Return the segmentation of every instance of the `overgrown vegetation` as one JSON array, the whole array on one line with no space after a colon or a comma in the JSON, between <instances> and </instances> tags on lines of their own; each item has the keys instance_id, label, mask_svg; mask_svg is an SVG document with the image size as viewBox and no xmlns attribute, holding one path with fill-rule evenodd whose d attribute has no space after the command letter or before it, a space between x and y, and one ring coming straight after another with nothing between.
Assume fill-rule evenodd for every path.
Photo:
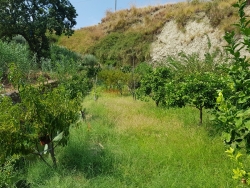
<instances>
[{"instance_id":1,"label":"overgrown vegetation","mask_svg":"<svg viewBox=\"0 0 250 188\"><path fill-rule=\"evenodd\" d=\"M106 36L93 46L89 48L88 53L93 54L99 59L101 64L106 65L110 65L116 67L120 67L128 65L132 66L134 64L132 63L137 64L146 60L149 60L150 56L149 52L151 40L149 38L138 32L123 33L119 32L115 32ZM147 40L144 39L147 38Z\"/></svg>"},{"instance_id":2,"label":"overgrown vegetation","mask_svg":"<svg viewBox=\"0 0 250 188\"><path fill-rule=\"evenodd\" d=\"M0 151L1 172L0 187L29 187L25 176L20 176L21 173L25 174L27 169L26 165L19 166L20 161L25 160L33 155L37 155L49 166L57 167L57 160L55 154L55 148L61 146L65 146L69 138L69 127L79 119L79 114L82 109L82 103L83 97L87 95L93 84L91 79L95 77L99 69L96 65L97 61L92 56L92 60L83 57L64 48L56 46L52 46L51 51L52 54L51 59L41 59L41 70L36 63L36 56L30 59L28 48L25 43L19 43L15 40L10 43L0 42L1 49L0 49L2 69L1 72L1 92L3 93L0 97L0 142L1 146ZM46 158L45 153L50 153L52 165Z\"/></svg>"}]
</instances>

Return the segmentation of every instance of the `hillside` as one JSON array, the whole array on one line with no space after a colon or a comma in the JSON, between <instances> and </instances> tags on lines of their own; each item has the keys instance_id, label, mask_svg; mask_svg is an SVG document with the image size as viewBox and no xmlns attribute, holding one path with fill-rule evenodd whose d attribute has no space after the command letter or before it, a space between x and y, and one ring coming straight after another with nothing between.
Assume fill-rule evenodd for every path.
<instances>
[{"instance_id":1,"label":"hillside","mask_svg":"<svg viewBox=\"0 0 250 188\"><path fill-rule=\"evenodd\" d=\"M82 54L90 53L95 55L99 59L101 63L116 65L131 65L134 60L137 63L145 61L161 61L168 56L176 55L180 52L185 52L186 54L197 53L201 56L210 49L211 50L222 48L224 44L223 36L226 31L232 31L233 27L232 24L236 22L237 18L237 10L231 6L237 1L235 0L216 0L204 2L196 1L169 4L139 8L133 6L129 9L113 12L107 11L105 16L98 25L84 28L77 30L73 36L69 38L63 37L59 38L58 44L66 47Z\"/></svg>"}]
</instances>

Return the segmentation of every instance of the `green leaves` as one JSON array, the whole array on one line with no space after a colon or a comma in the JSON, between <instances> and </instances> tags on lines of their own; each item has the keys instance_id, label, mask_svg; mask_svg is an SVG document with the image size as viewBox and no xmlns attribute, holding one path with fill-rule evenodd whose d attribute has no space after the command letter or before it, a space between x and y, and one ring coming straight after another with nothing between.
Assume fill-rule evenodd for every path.
<instances>
[{"instance_id":1,"label":"green leaves","mask_svg":"<svg viewBox=\"0 0 250 188\"><path fill-rule=\"evenodd\" d=\"M235 25L240 31L244 39L244 42L241 42L236 36L234 32L230 33L226 33L224 38L228 44L225 49L232 55L233 64L228 70L228 75L229 77L228 82L231 92L221 91L217 99L218 109L215 113L216 119L218 125L223 127L225 134L223 135L227 135L226 142L227 143L236 148L246 150L246 152L250 152L250 88L249 90L250 68L249 61L240 53L243 48L250 50L250 46L249 37L250 33L249 24L250 23L246 17L244 11L246 5L246 1L241 0L233 6L238 8L239 17L239 21ZM237 175L234 177L244 176L243 172L237 168L234 172ZM227 96L223 96L223 94L227 94Z\"/></svg>"},{"instance_id":2,"label":"green leaves","mask_svg":"<svg viewBox=\"0 0 250 188\"><path fill-rule=\"evenodd\" d=\"M171 80L172 76L172 74L169 68L167 67L157 67L157 68L149 70L148 69L148 73L144 75L141 79L140 83L140 87L136 90L138 91L136 92L139 99L144 99L148 97L153 99L155 102L156 106L161 105L166 106L166 95L167 91L166 88L166 84Z\"/></svg>"},{"instance_id":3,"label":"green leaves","mask_svg":"<svg viewBox=\"0 0 250 188\"><path fill-rule=\"evenodd\" d=\"M63 137L63 132L60 133L51 141L56 142L57 142L61 140Z\"/></svg>"},{"instance_id":4,"label":"green leaves","mask_svg":"<svg viewBox=\"0 0 250 188\"><path fill-rule=\"evenodd\" d=\"M81 108L81 95L72 96L71 91L66 89L66 87L62 84L58 87L53 89L44 87L44 85L36 86L26 84L20 89L19 93L21 98L21 102L14 105L9 97L5 97L1 98L0 103L0 114L0 151L5 157L14 154L22 154L33 153L36 149L36 153L40 153L37 147L39 140L42 145L46 145L42 153L46 153L46 151L51 151L52 149L48 150L48 147L51 143L51 141L55 142L60 145L66 145L69 137L69 126L78 119L78 113ZM57 131L61 131L59 135Z\"/></svg>"},{"instance_id":5,"label":"green leaves","mask_svg":"<svg viewBox=\"0 0 250 188\"><path fill-rule=\"evenodd\" d=\"M77 15L75 9L68 0L55 1L51 0L45 1L44 0L30 1L21 0L17 1L8 1L4 0L0 4L0 37L8 40L12 39L14 36L19 35L23 36L29 45L30 49L33 53L36 53L38 58L45 57L49 57L49 42L47 37L46 32L55 33L56 35L60 35L64 32L67 36L71 36L74 33L73 28L76 24L75 19Z\"/></svg>"},{"instance_id":6,"label":"green leaves","mask_svg":"<svg viewBox=\"0 0 250 188\"><path fill-rule=\"evenodd\" d=\"M113 32L103 38L97 43L93 46L92 46L88 49L88 53L92 53L99 59L101 64L110 65L114 67L119 67L127 65L133 66L133 63L137 64L144 61L149 59L150 53L150 40L149 38L147 43L144 37L149 37L137 32L131 32L127 33L121 32Z\"/></svg>"},{"instance_id":7,"label":"green leaves","mask_svg":"<svg viewBox=\"0 0 250 188\"><path fill-rule=\"evenodd\" d=\"M108 89L115 89L119 91L121 95L122 93L123 95L123 88L126 86L124 85L128 85L128 81L129 81L130 74L122 72L121 70L111 69L104 69L98 73L98 77L104 84L107 88Z\"/></svg>"}]
</instances>

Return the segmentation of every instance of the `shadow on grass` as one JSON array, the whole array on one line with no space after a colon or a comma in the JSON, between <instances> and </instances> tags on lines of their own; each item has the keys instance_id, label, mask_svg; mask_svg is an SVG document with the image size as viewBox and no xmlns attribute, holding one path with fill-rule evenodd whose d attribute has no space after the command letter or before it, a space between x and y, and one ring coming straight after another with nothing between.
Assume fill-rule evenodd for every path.
<instances>
[{"instance_id":1,"label":"shadow on grass","mask_svg":"<svg viewBox=\"0 0 250 188\"><path fill-rule=\"evenodd\" d=\"M114 169L114 158L111 152L107 149L99 142L98 142L89 135L82 136L84 137L80 138L75 138L69 143L67 147L66 146L58 157L58 161L61 166L66 170L73 170L82 172L86 178L91 178L95 177L99 175L104 175L113 173Z\"/></svg>"}]
</instances>

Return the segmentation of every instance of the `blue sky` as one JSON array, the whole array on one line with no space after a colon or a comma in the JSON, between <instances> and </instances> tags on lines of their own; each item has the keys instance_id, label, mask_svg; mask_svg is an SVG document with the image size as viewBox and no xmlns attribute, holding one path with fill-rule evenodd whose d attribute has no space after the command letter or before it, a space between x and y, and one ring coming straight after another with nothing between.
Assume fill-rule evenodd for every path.
<instances>
[{"instance_id":1,"label":"blue sky","mask_svg":"<svg viewBox=\"0 0 250 188\"><path fill-rule=\"evenodd\" d=\"M71 4L75 7L78 14L78 16L76 20L77 22L77 26L76 24L75 29L78 29L84 27L98 24L105 15L105 12L108 10L114 11L115 9L115 2L117 2L117 7L116 5L117 10L125 9L130 8L133 4L137 7L142 7L151 5L155 5L185 1L186 0L70 0Z\"/></svg>"}]
</instances>

